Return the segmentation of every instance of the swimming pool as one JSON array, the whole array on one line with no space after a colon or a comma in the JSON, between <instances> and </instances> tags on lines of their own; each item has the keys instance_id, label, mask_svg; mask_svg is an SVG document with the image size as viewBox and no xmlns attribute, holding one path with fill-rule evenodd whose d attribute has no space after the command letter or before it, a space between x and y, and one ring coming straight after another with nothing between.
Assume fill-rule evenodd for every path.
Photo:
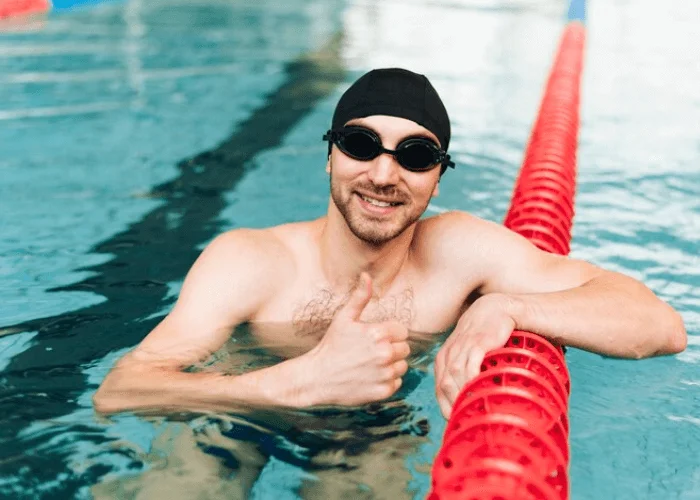
<instances>
[{"instance_id":1,"label":"swimming pool","mask_svg":"<svg viewBox=\"0 0 700 500\"><path fill-rule=\"evenodd\" d=\"M106 420L95 418L89 398L116 358L139 341L171 306L185 272L201 248L219 231L234 227L258 227L322 215L327 203L327 178L323 169L325 146L320 140L338 96L354 77L370 67L397 65L427 73L443 96L453 121L452 151L459 168L448 173L430 213L459 208L498 222L503 216L567 8L561 1L365 1L213 2L131 1L54 14L40 22L6 25L0 37L0 331L1 402L0 495L15 498L82 498L119 493L127 497L153 479L172 480L179 472L196 488L210 483L214 460L251 483L252 498L296 498L303 492L328 491L357 461L380 477L367 477L366 497L383 498L369 485L389 481L408 498L423 498L429 487L429 467L445 427L433 397L433 376L415 371L407 418L394 415L396 403L358 415L334 414L326 434L322 419L299 418L295 426L354 442L354 455L320 454L328 470L306 465L303 445L253 429L244 418L218 421L141 418L125 415ZM691 42L698 7L690 0L667 5L646 0L638 2L590 2L588 16L588 49L584 73L578 196L571 255L638 277L683 313L690 336L688 351L676 356L637 362L613 360L571 349L568 356L573 387L571 401L572 499L700 499L700 293L700 185L697 119L700 103L695 65L700 49ZM238 449L251 438L277 450L266 464L256 452ZM405 466L405 472L382 469L383 452ZM378 435L371 445L358 434L367 423ZM211 493L236 497L236 490ZM191 457L183 465L171 457Z\"/></svg>"}]
</instances>

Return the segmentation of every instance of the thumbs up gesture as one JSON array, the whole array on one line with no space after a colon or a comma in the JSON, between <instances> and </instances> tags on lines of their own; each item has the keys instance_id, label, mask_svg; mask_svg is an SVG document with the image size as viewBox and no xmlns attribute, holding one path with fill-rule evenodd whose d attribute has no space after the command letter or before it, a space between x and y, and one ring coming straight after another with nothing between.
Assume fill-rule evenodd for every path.
<instances>
[{"instance_id":1,"label":"thumbs up gesture","mask_svg":"<svg viewBox=\"0 0 700 500\"><path fill-rule=\"evenodd\" d=\"M365 323L360 320L362 313L372 297L372 283L368 274L362 273L356 288L352 293L349 300L336 314L325 335L317 346L307 353L313 375L317 380L314 402L319 405L358 405L388 398L400 388L402 379L408 368L406 359L410 353L407 327L396 321L390 321L375 323Z\"/></svg>"}]
</instances>

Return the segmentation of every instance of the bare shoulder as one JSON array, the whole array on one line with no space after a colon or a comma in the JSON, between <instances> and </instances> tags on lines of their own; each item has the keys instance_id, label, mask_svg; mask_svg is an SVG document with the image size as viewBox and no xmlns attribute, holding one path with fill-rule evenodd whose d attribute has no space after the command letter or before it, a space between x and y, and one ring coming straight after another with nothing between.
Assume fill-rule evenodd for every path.
<instances>
[{"instance_id":1,"label":"bare shoulder","mask_svg":"<svg viewBox=\"0 0 700 500\"><path fill-rule=\"evenodd\" d=\"M451 211L421 220L417 228L414 239L415 248L429 253L434 258L462 258L470 253L475 252L494 241L504 229L497 224L462 211Z\"/></svg>"},{"instance_id":2,"label":"bare shoulder","mask_svg":"<svg viewBox=\"0 0 700 500\"><path fill-rule=\"evenodd\" d=\"M284 238L280 237L278 226L273 228L255 229L241 228L228 231L217 236L206 248L200 257L200 261L204 261L209 267L213 264L218 269L220 273L233 272L241 278L248 277L259 279L268 276L274 276L284 269L288 269L292 261L290 249Z\"/></svg>"},{"instance_id":3,"label":"bare shoulder","mask_svg":"<svg viewBox=\"0 0 700 500\"><path fill-rule=\"evenodd\" d=\"M252 255L259 259L276 258L283 257L287 249L283 241L276 231L278 227L257 229L241 228L230 230L219 235L208 245L205 251L218 257L228 256L229 260L234 255L244 257ZM234 251L237 253L231 256L230 251Z\"/></svg>"},{"instance_id":4,"label":"bare shoulder","mask_svg":"<svg viewBox=\"0 0 700 500\"><path fill-rule=\"evenodd\" d=\"M226 315L233 314L232 319L245 320L276 292L278 283L285 278L284 274L293 271L293 260L285 242L271 229L234 229L221 234L208 244L188 273L182 288L176 309L194 309L201 310L214 307Z\"/></svg>"},{"instance_id":5,"label":"bare shoulder","mask_svg":"<svg viewBox=\"0 0 700 500\"><path fill-rule=\"evenodd\" d=\"M140 351L179 360L183 366L202 358L220 347L231 334L232 328L253 318L267 300L276 293L281 273L288 272L288 252L285 244L269 229L236 229L221 234L208 244L188 272L174 308L168 315L140 344Z\"/></svg>"},{"instance_id":6,"label":"bare shoulder","mask_svg":"<svg viewBox=\"0 0 700 500\"><path fill-rule=\"evenodd\" d=\"M444 270L449 276L461 280L467 279L474 283L480 284L484 283L495 266L518 248L531 247L536 250L528 241L501 225L461 211L452 211L421 220L414 237L414 250L420 261L432 270Z\"/></svg>"},{"instance_id":7,"label":"bare shoulder","mask_svg":"<svg viewBox=\"0 0 700 500\"><path fill-rule=\"evenodd\" d=\"M224 268L248 275L263 283L269 280L276 284L291 281L296 273L301 260L300 255L307 254L314 243L318 229L318 221L305 221L278 225L260 229L235 229L222 234L215 239L203 253L204 258L222 263Z\"/></svg>"},{"instance_id":8,"label":"bare shoulder","mask_svg":"<svg viewBox=\"0 0 700 500\"><path fill-rule=\"evenodd\" d=\"M600 273L599 269L588 263L541 250L526 238L500 224L482 219L463 212L454 211L427 219L417 238L419 245L424 246L423 253L434 262L433 267L451 269L462 280L465 272L477 283L480 293L500 292L511 293L533 293L557 290L577 286Z\"/></svg>"},{"instance_id":9,"label":"bare shoulder","mask_svg":"<svg viewBox=\"0 0 700 500\"><path fill-rule=\"evenodd\" d=\"M457 228L461 229L486 222L482 219L469 213L457 210L452 210L440 214L422 219L419 225L425 230L429 230L433 231L438 228L442 230Z\"/></svg>"}]
</instances>

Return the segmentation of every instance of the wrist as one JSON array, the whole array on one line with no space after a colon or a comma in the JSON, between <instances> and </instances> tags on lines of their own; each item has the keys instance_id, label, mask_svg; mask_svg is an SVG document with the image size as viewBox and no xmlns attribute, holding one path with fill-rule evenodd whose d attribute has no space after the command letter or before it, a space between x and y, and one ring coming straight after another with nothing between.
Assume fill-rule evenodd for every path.
<instances>
[{"instance_id":1,"label":"wrist","mask_svg":"<svg viewBox=\"0 0 700 500\"><path fill-rule=\"evenodd\" d=\"M527 322L526 317L527 311L527 307L525 299L522 296L514 294L504 294L498 294L498 299L500 302L500 307L513 321L515 325L515 329L522 330L526 328L524 326Z\"/></svg>"},{"instance_id":2,"label":"wrist","mask_svg":"<svg viewBox=\"0 0 700 500\"><path fill-rule=\"evenodd\" d=\"M265 386L268 392L268 397L276 404L284 407L297 408L307 408L317 404L315 390L317 386L313 379L313 362L311 352L285 361L274 367L279 369Z\"/></svg>"},{"instance_id":3,"label":"wrist","mask_svg":"<svg viewBox=\"0 0 700 500\"><path fill-rule=\"evenodd\" d=\"M522 295L512 294L508 294L504 301L504 308L515 324L514 329L534 333L541 336L556 345L564 345L565 341L560 336L552 335L552 329L547 326L546 318L542 312L542 303L536 294Z\"/></svg>"}]
</instances>

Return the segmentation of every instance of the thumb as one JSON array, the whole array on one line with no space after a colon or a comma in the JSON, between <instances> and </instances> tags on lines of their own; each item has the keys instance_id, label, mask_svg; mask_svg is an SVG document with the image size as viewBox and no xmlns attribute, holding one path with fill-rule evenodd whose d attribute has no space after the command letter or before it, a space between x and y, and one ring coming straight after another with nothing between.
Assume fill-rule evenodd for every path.
<instances>
[{"instance_id":1,"label":"thumb","mask_svg":"<svg viewBox=\"0 0 700 500\"><path fill-rule=\"evenodd\" d=\"M364 309L369 302L372 296L372 281L370 277L366 272L361 272L358 283L352 292L348 301L339 312L338 315L347 320L354 321L358 321Z\"/></svg>"}]
</instances>

